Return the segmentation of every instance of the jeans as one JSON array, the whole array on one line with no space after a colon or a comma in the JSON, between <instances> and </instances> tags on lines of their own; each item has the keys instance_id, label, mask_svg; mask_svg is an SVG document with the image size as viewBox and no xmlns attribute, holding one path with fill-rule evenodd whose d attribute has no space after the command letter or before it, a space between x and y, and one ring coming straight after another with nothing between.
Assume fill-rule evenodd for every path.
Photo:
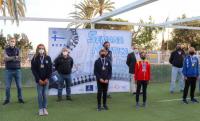
<instances>
[{"instance_id":1,"label":"jeans","mask_svg":"<svg viewBox=\"0 0 200 121\"><path fill-rule=\"evenodd\" d=\"M173 92L174 92L176 84L176 80L180 81L179 82L179 88L180 90L184 90L184 80L183 82L184 78L183 80L184 77L182 73L183 68L179 68L172 66L171 80L170 91Z\"/></svg>"},{"instance_id":2,"label":"jeans","mask_svg":"<svg viewBox=\"0 0 200 121\"><path fill-rule=\"evenodd\" d=\"M134 76L134 74L129 74L130 82L130 92L132 93L136 92L136 86Z\"/></svg>"},{"instance_id":3,"label":"jeans","mask_svg":"<svg viewBox=\"0 0 200 121\"><path fill-rule=\"evenodd\" d=\"M14 69L12 70L5 70L5 77L6 83L5 81L6 93L6 100L10 100L10 90L13 77L14 77L15 82L17 87L18 99L22 99L22 91L21 84L22 86L21 81L21 70L19 69Z\"/></svg>"},{"instance_id":4,"label":"jeans","mask_svg":"<svg viewBox=\"0 0 200 121\"><path fill-rule=\"evenodd\" d=\"M71 74L59 74L59 78L58 91L58 96L62 96L62 92L64 83L65 81L66 89L66 94L67 96L71 96Z\"/></svg>"},{"instance_id":5,"label":"jeans","mask_svg":"<svg viewBox=\"0 0 200 121\"><path fill-rule=\"evenodd\" d=\"M39 109L47 108L47 95L48 85L44 86L42 86L38 84L37 85L37 89L38 97L38 101Z\"/></svg>"}]
</instances>

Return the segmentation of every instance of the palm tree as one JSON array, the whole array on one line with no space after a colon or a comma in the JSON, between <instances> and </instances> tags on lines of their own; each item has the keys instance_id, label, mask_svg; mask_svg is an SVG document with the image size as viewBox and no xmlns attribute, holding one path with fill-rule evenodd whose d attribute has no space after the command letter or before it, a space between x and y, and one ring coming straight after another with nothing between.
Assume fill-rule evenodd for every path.
<instances>
[{"instance_id":1,"label":"palm tree","mask_svg":"<svg viewBox=\"0 0 200 121\"><path fill-rule=\"evenodd\" d=\"M112 2L109 0L83 0L85 1L78 3L80 4L74 5L77 10L77 11L70 13L72 18L79 20L85 19L83 20L89 20L96 16L99 12L100 17L104 12L105 11L112 11L114 8L114 2ZM83 25L83 29L84 28L90 24L83 24ZM70 23L68 26L74 25L76 23ZM81 25L82 25L81 23L80 23L75 26L78 27Z\"/></svg>"},{"instance_id":2,"label":"palm tree","mask_svg":"<svg viewBox=\"0 0 200 121\"><path fill-rule=\"evenodd\" d=\"M83 0L85 1L78 3L80 4L74 5L75 7L78 11L77 11L70 13L72 18L76 19L77 20L83 20L81 19L86 20L90 20L94 15L94 9L95 11L94 5L94 1L92 0ZM81 23L77 24L78 23L71 23L67 26L70 26L76 24L76 27L78 27L82 25ZM83 27L87 26L89 24L83 24Z\"/></svg>"},{"instance_id":3,"label":"palm tree","mask_svg":"<svg viewBox=\"0 0 200 121\"><path fill-rule=\"evenodd\" d=\"M15 18L13 19L15 19L18 26L19 22L19 17L24 17L25 15L25 0L0 0L0 11L1 11L3 16L7 16L7 12L9 15L10 16ZM13 21L14 23L14 20Z\"/></svg>"},{"instance_id":4,"label":"palm tree","mask_svg":"<svg viewBox=\"0 0 200 121\"><path fill-rule=\"evenodd\" d=\"M116 3L114 2L109 1L111 0L96 0L98 1L95 0L95 6L96 10L95 8L95 14L93 15L97 15L98 12L100 16L104 13L104 11L112 12L111 11L116 7L112 6Z\"/></svg>"}]
</instances>

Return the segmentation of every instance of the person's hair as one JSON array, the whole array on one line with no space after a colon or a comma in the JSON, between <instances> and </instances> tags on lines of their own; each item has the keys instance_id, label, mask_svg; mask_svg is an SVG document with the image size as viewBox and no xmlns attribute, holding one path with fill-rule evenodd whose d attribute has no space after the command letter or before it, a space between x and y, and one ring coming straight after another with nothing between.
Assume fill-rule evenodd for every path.
<instances>
[{"instance_id":1,"label":"person's hair","mask_svg":"<svg viewBox=\"0 0 200 121\"><path fill-rule=\"evenodd\" d=\"M40 46L44 47L44 55L47 56L47 52L45 47L44 44L39 44L38 46L37 44L36 52L34 56L35 59L38 55L39 57L39 47L42 47Z\"/></svg>"},{"instance_id":2,"label":"person's hair","mask_svg":"<svg viewBox=\"0 0 200 121\"><path fill-rule=\"evenodd\" d=\"M63 47L61 52L68 51L69 53L69 49L66 47L64 47L64 49Z\"/></svg>"},{"instance_id":3,"label":"person's hair","mask_svg":"<svg viewBox=\"0 0 200 121\"><path fill-rule=\"evenodd\" d=\"M194 47L189 47L188 51L190 52L191 51L197 52L196 51Z\"/></svg>"},{"instance_id":4,"label":"person's hair","mask_svg":"<svg viewBox=\"0 0 200 121\"><path fill-rule=\"evenodd\" d=\"M108 51L104 48L103 48L99 51L99 55L101 52L105 52L103 51L107 52Z\"/></svg>"},{"instance_id":5,"label":"person's hair","mask_svg":"<svg viewBox=\"0 0 200 121\"><path fill-rule=\"evenodd\" d=\"M61 54L65 51L67 51L69 54L70 52L69 48L65 47L63 48L62 49L59 55L60 56L64 54Z\"/></svg>"},{"instance_id":6,"label":"person's hair","mask_svg":"<svg viewBox=\"0 0 200 121\"><path fill-rule=\"evenodd\" d=\"M105 41L103 44L103 48L105 45L105 44L109 43L110 45L110 42L109 41Z\"/></svg>"},{"instance_id":7,"label":"person's hair","mask_svg":"<svg viewBox=\"0 0 200 121\"><path fill-rule=\"evenodd\" d=\"M144 50L142 50L139 52L141 54L139 55L146 54L148 53Z\"/></svg>"},{"instance_id":8,"label":"person's hair","mask_svg":"<svg viewBox=\"0 0 200 121\"><path fill-rule=\"evenodd\" d=\"M10 37L8 41L15 40L16 43L16 38L12 37L11 38Z\"/></svg>"}]
</instances>

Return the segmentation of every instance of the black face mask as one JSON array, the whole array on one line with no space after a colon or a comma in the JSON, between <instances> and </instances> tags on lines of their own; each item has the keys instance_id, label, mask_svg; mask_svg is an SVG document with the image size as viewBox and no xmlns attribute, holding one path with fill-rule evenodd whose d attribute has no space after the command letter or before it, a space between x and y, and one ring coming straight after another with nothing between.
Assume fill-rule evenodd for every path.
<instances>
[{"instance_id":1,"label":"black face mask","mask_svg":"<svg viewBox=\"0 0 200 121\"><path fill-rule=\"evenodd\" d=\"M192 52L189 52L190 55L194 55L196 53Z\"/></svg>"},{"instance_id":2,"label":"black face mask","mask_svg":"<svg viewBox=\"0 0 200 121\"><path fill-rule=\"evenodd\" d=\"M101 57L104 58L105 56L105 54L101 54Z\"/></svg>"},{"instance_id":3,"label":"black face mask","mask_svg":"<svg viewBox=\"0 0 200 121\"><path fill-rule=\"evenodd\" d=\"M145 57L141 57L142 61L143 60L147 59Z\"/></svg>"}]
</instances>

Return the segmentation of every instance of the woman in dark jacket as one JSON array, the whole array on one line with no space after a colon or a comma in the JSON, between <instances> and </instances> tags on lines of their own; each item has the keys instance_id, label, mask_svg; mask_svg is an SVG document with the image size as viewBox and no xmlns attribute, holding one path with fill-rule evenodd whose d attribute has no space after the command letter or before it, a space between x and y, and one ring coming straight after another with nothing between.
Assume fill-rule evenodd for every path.
<instances>
[{"instance_id":1,"label":"woman in dark jacket","mask_svg":"<svg viewBox=\"0 0 200 121\"><path fill-rule=\"evenodd\" d=\"M39 108L39 114L40 116L44 115L48 115L47 108L47 94L48 84L48 80L52 72L52 64L50 56L47 55L45 47L43 44L39 44L36 49L36 53L33 58L31 62L31 68L33 75L34 75L37 87L38 98Z\"/></svg>"}]
</instances>

